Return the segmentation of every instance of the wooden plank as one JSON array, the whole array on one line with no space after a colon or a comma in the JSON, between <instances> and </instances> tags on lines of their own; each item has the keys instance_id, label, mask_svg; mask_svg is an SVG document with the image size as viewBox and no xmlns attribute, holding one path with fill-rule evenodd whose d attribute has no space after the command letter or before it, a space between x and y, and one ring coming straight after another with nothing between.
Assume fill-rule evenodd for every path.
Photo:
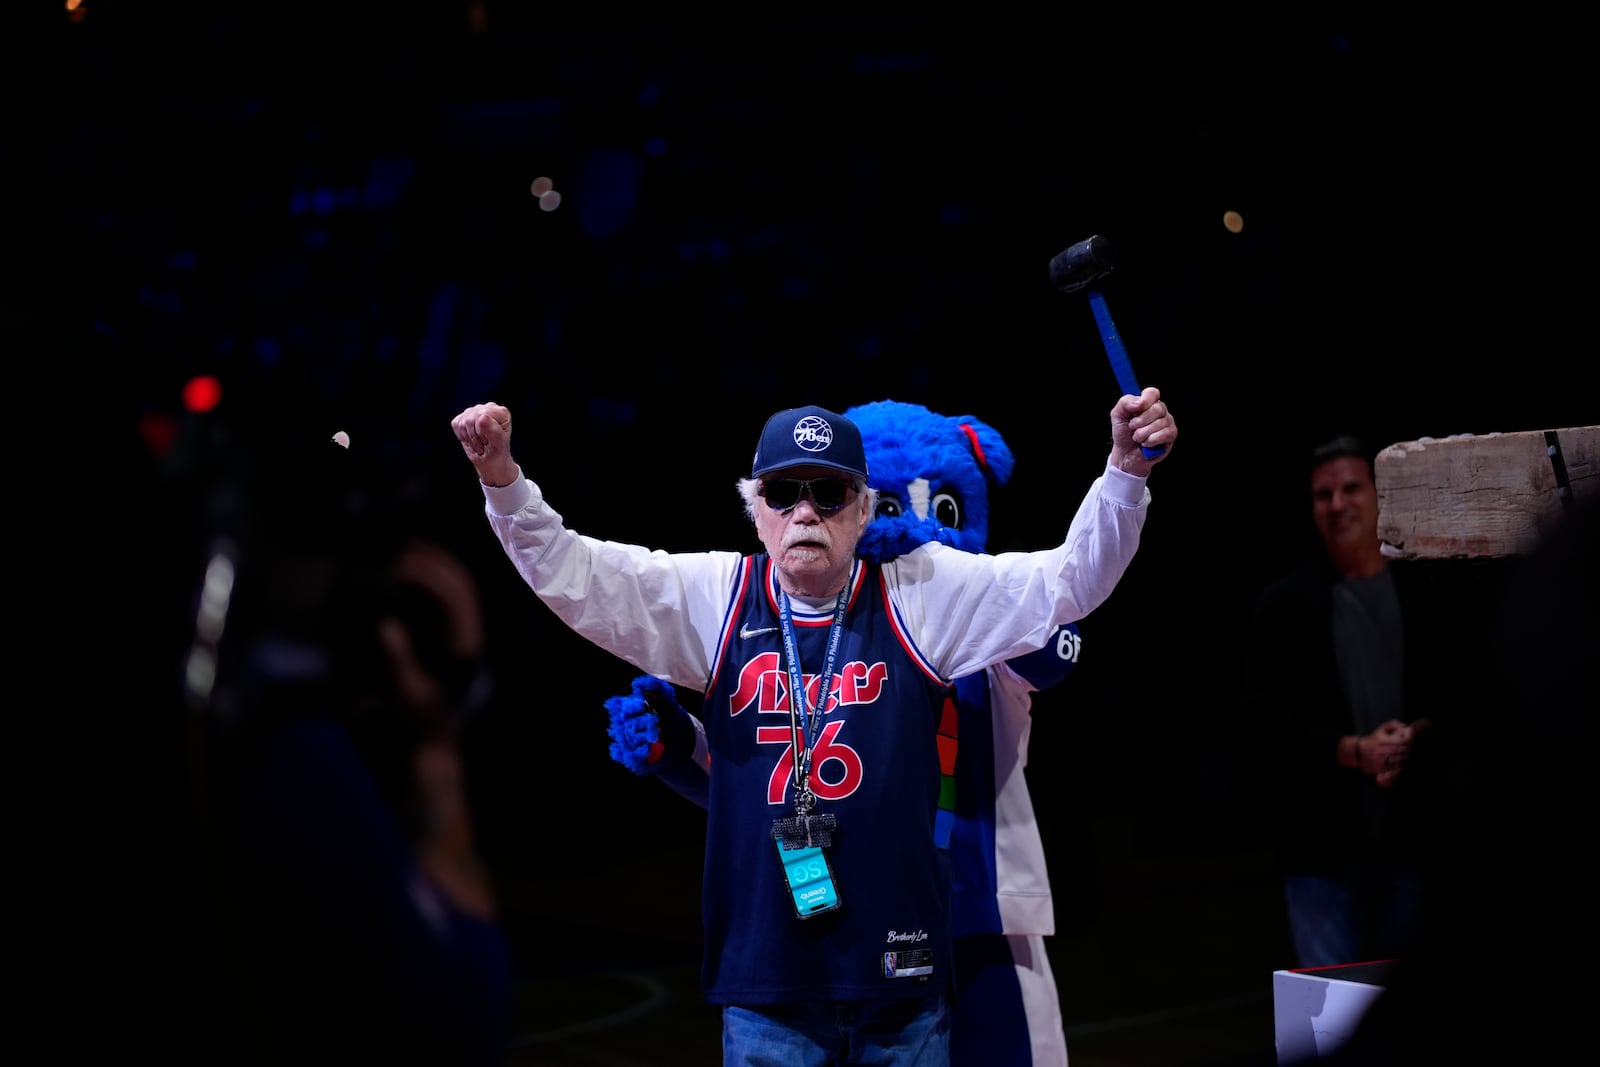
<instances>
[{"instance_id":1,"label":"wooden plank","mask_svg":"<svg viewBox=\"0 0 1600 1067\"><path fill-rule=\"evenodd\" d=\"M1559 491L1557 461L1564 467L1568 493L1574 503L1600 491L1600 425L1556 429L1418 439L1389 445L1375 456L1374 473L1379 499L1378 531L1387 557L1397 559L1491 558L1523 554L1533 546L1541 532L1560 519L1567 505ZM1547 434L1554 434L1554 447L1547 440Z\"/></svg>"}]
</instances>

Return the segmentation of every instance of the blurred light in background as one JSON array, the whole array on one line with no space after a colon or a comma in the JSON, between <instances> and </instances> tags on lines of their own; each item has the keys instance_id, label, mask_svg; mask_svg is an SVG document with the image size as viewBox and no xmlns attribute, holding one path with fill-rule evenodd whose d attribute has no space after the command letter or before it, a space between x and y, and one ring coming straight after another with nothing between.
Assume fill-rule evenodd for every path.
<instances>
[{"instance_id":1,"label":"blurred light in background","mask_svg":"<svg viewBox=\"0 0 1600 1067\"><path fill-rule=\"evenodd\" d=\"M183 388L182 398L185 409L194 413L203 413L214 409L220 401L222 394L221 382L213 375L200 375L190 379Z\"/></svg>"}]
</instances>

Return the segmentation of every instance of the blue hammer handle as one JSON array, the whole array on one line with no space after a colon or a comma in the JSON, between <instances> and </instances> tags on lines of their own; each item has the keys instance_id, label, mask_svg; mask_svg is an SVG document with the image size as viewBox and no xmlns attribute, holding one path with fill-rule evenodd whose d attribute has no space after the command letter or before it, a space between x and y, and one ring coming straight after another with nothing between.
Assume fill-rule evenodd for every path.
<instances>
[{"instance_id":1,"label":"blue hammer handle","mask_svg":"<svg viewBox=\"0 0 1600 1067\"><path fill-rule=\"evenodd\" d=\"M1097 289L1089 288L1087 294L1105 349L1119 385L1125 394L1139 395L1141 391L1134 374L1128 355L1115 326L1103 295ZM1153 447L1140 447L1146 459L1152 459L1165 452L1165 445Z\"/></svg>"}]
</instances>

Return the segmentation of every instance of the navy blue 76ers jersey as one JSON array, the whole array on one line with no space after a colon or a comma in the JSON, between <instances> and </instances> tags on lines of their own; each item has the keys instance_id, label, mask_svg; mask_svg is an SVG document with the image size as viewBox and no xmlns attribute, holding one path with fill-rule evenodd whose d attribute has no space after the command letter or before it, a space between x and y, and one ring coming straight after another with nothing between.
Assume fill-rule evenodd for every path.
<instances>
[{"instance_id":1,"label":"navy blue 76ers jersey","mask_svg":"<svg viewBox=\"0 0 1600 1067\"><path fill-rule=\"evenodd\" d=\"M813 752L811 786L817 798L815 814L833 814L838 824L827 852L843 907L804 919L796 917L773 836L773 820L793 816L794 773L789 682L777 597L782 596L768 555L746 557L732 596L701 710L710 753L709 826L704 873L703 918L706 927L705 992L710 1003L779 1003L804 999L859 1000L947 994L951 977L948 852L939 841L941 787L954 757L952 690L924 661L894 617L876 565L857 564L847 591L850 600L822 724ZM834 612L792 605L795 639L808 700L816 702Z\"/></svg>"}]
</instances>

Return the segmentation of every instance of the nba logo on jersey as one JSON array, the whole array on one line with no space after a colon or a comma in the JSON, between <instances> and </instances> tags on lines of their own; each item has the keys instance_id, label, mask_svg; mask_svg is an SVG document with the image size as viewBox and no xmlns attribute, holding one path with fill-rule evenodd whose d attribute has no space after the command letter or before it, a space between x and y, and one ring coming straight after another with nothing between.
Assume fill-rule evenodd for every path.
<instances>
[{"instance_id":1,"label":"nba logo on jersey","mask_svg":"<svg viewBox=\"0 0 1600 1067\"><path fill-rule=\"evenodd\" d=\"M882 957L882 974L885 979L901 980L916 983L928 981L934 973L932 951L927 949L907 949L897 951L883 952Z\"/></svg>"}]
</instances>

